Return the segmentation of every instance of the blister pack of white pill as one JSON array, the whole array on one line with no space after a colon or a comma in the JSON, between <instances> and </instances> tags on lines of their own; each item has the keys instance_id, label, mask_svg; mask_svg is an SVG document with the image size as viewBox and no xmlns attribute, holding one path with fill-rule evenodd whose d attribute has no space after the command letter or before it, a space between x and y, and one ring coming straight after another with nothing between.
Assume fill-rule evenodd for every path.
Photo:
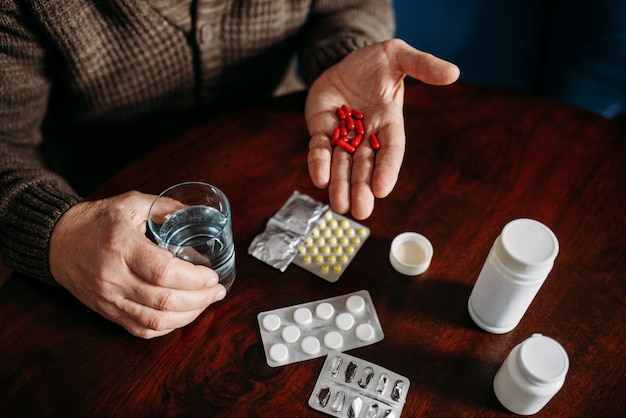
<instances>
[{"instance_id":1,"label":"blister pack of white pill","mask_svg":"<svg viewBox=\"0 0 626 418\"><path fill-rule=\"evenodd\" d=\"M392 418L400 418L411 382L405 377L368 361L337 351L332 351L328 354L308 402L311 407L332 416L344 418L377 418L381 417Z\"/></svg>"},{"instance_id":2,"label":"blister pack of white pill","mask_svg":"<svg viewBox=\"0 0 626 418\"><path fill-rule=\"evenodd\" d=\"M384 334L369 292L363 290L353 293L276 309L259 313L257 317L262 341L268 365L275 367L323 356L333 350L347 350L372 344L383 339Z\"/></svg>"},{"instance_id":3,"label":"blister pack of white pill","mask_svg":"<svg viewBox=\"0 0 626 418\"><path fill-rule=\"evenodd\" d=\"M292 262L304 269L330 282L336 282L356 255L370 234L369 228L331 210L327 210L308 234Z\"/></svg>"}]
</instances>

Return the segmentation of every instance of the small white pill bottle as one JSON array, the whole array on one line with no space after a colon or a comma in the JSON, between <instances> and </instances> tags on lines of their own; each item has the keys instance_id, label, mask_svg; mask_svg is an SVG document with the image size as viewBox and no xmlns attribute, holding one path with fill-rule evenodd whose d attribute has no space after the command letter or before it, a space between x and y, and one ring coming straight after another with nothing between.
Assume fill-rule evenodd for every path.
<instances>
[{"instance_id":1,"label":"small white pill bottle","mask_svg":"<svg viewBox=\"0 0 626 418\"><path fill-rule=\"evenodd\" d=\"M562 388L569 366L569 361L565 349L554 339L538 334L533 334L532 336L513 348L495 376L493 383L494 392L502 405L512 412L521 415L532 415L541 410L554 396Z\"/></svg>"},{"instance_id":2,"label":"small white pill bottle","mask_svg":"<svg viewBox=\"0 0 626 418\"><path fill-rule=\"evenodd\" d=\"M523 218L514 220L505 225L492 247L469 297L468 310L471 317L478 326L491 333L500 334L508 332L516 327L527 310L552 268L559 249L558 241L554 233L539 221Z\"/></svg>"}]
</instances>

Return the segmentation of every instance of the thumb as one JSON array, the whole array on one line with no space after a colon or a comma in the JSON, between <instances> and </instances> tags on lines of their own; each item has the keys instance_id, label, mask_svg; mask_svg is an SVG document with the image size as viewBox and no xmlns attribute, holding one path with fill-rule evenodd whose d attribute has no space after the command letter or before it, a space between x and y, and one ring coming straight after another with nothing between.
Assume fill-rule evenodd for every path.
<instances>
[{"instance_id":1,"label":"thumb","mask_svg":"<svg viewBox=\"0 0 626 418\"><path fill-rule=\"evenodd\" d=\"M454 64L439 58L431 54L415 49L402 40L397 39L393 44L395 56L398 68L401 72L425 83L435 85L446 85L456 82L460 74L460 69Z\"/></svg>"}]
</instances>

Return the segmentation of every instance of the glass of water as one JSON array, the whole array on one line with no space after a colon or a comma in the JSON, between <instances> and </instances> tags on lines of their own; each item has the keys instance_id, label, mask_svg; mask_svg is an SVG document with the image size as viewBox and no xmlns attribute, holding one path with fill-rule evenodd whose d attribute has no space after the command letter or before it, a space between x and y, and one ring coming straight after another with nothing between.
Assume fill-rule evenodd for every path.
<instances>
[{"instance_id":1,"label":"glass of water","mask_svg":"<svg viewBox=\"0 0 626 418\"><path fill-rule=\"evenodd\" d=\"M209 267L218 274L220 283L228 290L236 277L234 244L232 233L230 202L221 190L210 184L199 182L185 182L170 187L161 193L153 202L148 213L148 226L157 244L171 252L175 256L192 263Z\"/></svg>"}]
</instances>

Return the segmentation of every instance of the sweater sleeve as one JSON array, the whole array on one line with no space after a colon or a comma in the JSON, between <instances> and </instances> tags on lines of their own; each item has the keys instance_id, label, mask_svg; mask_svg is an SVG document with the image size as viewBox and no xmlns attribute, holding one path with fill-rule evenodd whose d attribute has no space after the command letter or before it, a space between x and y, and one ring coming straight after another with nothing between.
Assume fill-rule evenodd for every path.
<instances>
[{"instance_id":1,"label":"sweater sleeve","mask_svg":"<svg viewBox=\"0 0 626 418\"><path fill-rule=\"evenodd\" d=\"M391 0L320 0L313 2L310 17L304 33L304 38L300 54L300 60L306 81L309 85L325 70L338 62L351 52L357 49L392 37L395 29L394 17L392 4Z\"/></svg>"},{"instance_id":2,"label":"sweater sleeve","mask_svg":"<svg viewBox=\"0 0 626 418\"><path fill-rule=\"evenodd\" d=\"M82 200L62 178L44 168L38 159L37 148L41 140L40 128L47 106L50 84L47 78L47 58L38 36L27 16L14 1L7 1L0 11L0 253L3 263L10 268L49 283L56 283L49 272L48 253L50 236L55 224L65 211Z\"/></svg>"}]
</instances>

